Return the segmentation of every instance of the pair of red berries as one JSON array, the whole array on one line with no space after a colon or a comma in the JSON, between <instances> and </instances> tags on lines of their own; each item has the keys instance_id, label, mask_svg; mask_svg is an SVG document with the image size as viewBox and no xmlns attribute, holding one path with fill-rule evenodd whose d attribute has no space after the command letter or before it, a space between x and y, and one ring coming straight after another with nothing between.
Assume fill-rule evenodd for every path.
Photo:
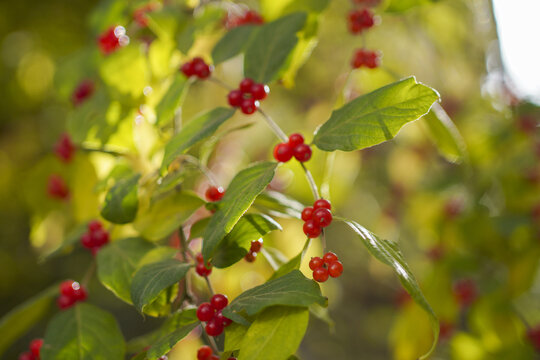
<instances>
[{"instance_id":1,"label":"pair of red berries","mask_svg":"<svg viewBox=\"0 0 540 360\"><path fill-rule=\"evenodd\" d=\"M203 59L199 57L195 57L194 59L183 64L180 69L185 76L189 78L190 77L195 76L200 79L205 79L209 77L212 71L212 67L206 63Z\"/></svg>"},{"instance_id":2,"label":"pair of red berries","mask_svg":"<svg viewBox=\"0 0 540 360\"><path fill-rule=\"evenodd\" d=\"M195 269L197 274L203 277L206 277L210 275L212 271L212 265L208 263L205 263L204 259L201 253L196 254L196 261L197 263Z\"/></svg>"},{"instance_id":3,"label":"pair of red berries","mask_svg":"<svg viewBox=\"0 0 540 360\"><path fill-rule=\"evenodd\" d=\"M205 198L210 202L215 202L220 201L223 197L225 193L225 190L221 187L210 186L206 191L205 194Z\"/></svg>"},{"instance_id":4,"label":"pair of red berries","mask_svg":"<svg viewBox=\"0 0 540 360\"><path fill-rule=\"evenodd\" d=\"M200 348L199 349L197 353L197 360L219 360L220 358L218 355L214 354L212 348L206 345L205 345ZM226 360L237 360L236 358L231 356Z\"/></svg>"},{"instance_id":5,"label":"pair of red berries","mask_svg":"<svg viewBox=\"0 0 540 360\"><path fill-rule=\"evenodd\" d=\"M268 86L264 84L255 82L249 78L245 78L239 83L239 88L229 92L228 97L228 102L231 107L239 107L244 114L249 115L254 113L260 105L259 101L265 99L270 91Z\"/></svg>"},{"instance_id":6,"label":"pair of red berries","mask_svg":"<svg viewBox=\"0 0 540 360\"><path fill-rule=\"evenodd\" d=\"M202 303L197 309L196 314L198 319L202 322L206 322L205 331L210 336L217 336L221 334L226 326L230 325L233 321L223 315L222 311L228 304L228 297L222 294L214 294L209 302Z\"/></svg>"},{"instance_id":7,"label":"pair of red berries","mask_svg":"<svg viewBox=\"0 0 540 360\"><path fill-rule=\"evenodd\" d=\"M261 15L257 12L253 10L249 10L244 13L240 15L234 14L228 14L225 20L225 26L228 30L239 26L246 25L260 25L264 23L264 20Z\"/></svg>"},{"instance_id":8,"label":"pair of red berries","mask_svg":"<svg viewBox=\"0 0 540 360\"><path fill-rule=\"evenodd\" d=\"M359 49L354 53L353 58L351 62L351 66L356 69L357 68L366 67L372 69L377 68L380 64L380 57L377 52L363 49Z\"/></svg>"},{"instance_id":9,"label":"pair of red berries","mask_svg":"<svg viewBox=\"0 0 540 360\"><path fill-rule=\"evenodd\" d=\"M48 195L52 198L60 200L65 200L69 198L70 192L66 183L64 179L60 175L56 174L51 174L48 179L47 189Z\"/></svg>"},{"instance_id":10,"label":"pair of red berries","mask_svg":"<svg viewBox=\"0 0 540 360\"><path fill-rule=\"evenodd\" d=\"M313 207L308 207L304 208L301 214L301 218L304 220L303 230L306 235L310 238L314 238L320 235L322 228L329 226L331 224L333 217L331 211L331 206L330 202L324 199L319 199L314 202Z\"/></svg>"},{"instance_id":11,"label":"pair of red berries","mask_svg":"<svg viewBox=\"0 0 540 360\"><path fill-rule=\"evenodd\" d=\"M30 351L22 353L19 357L18 359L21 360L40 360L40 350L43 344L44 340L42 339L35 339L30 342L29 349Z\"/></svg>"},{"instance_id":12,"label":"pair of red berries","mask_svg":"<svg viewBox=\"0 0 540 360\"><path fill-rule=\"evenodd\" d=\"M249 262L254 262L256 259L257 255L260 251L262 249L263 243L263 239L261 238L262 239L255 240L251 242L251 244L249 252L246 256L245 254L245 260Z\"/></svg>"},{"instance_id":13,"label":"pair of red berries","mask_svg":"<svg viewBox=\"0 0 540 360\"><path fill-rule=\"evenodd\" d=\"M104 55L108 55L114 52L123 46L127 45L129 42L129 37L127 37L125 28L122 26L117 26L113 27L110 27L99 36L98 40L98 44L101 51Z\"/></svg>"},{"instance_id":14,"label":"pair of red berries","mask_svg":"<svg viewBox=\"0 0 540 360\"><path fill-rule=\"evenodd\" d=\"M60 160L66 163L69 163L73 157L76 148L71 139L67 133L63 133L54 147L55 153Z\"/></svg>"},{"instance_id":15,"label":"pair of red berries","mask_svg":"<svg viewBox=\"0 0 540 360\"><path fill-rule=\"evenodd\" d=\"M348 18L348 23L349 31L353 34L357 34L361 32L374 26L375 22L374 16L372 12L368 9L362 9L358 10L353 10L349 13Z\"/></svg>"},{"instance_id":16,"label":"pair of red berries","mask_svg":"<svg viewBox=\"0 0 540 360\"><path fill-rule=\"evenodd\" d=\"M329 276L335 278L340 277L343 272L343 264L339 260L336 254L332 252L327 252L322 258L318 257L312 257L309 263L309 267L313 272L313 279L318 282L325 282Z\"/></svg>"},{"instance_id":17,"label":"pair of red berries","mask_svg":"<svg viewBox=\"0 0 540 360\"><path fill-rule=\"evenodd\" d=\"M74 90L72 94L71 99L74 105L76 105L76 106L81 104L86 100L93 94L95 89L94 82L90 80L82 80L84 81L80 82Z\"/></svg>"},{"instance_id":18,"label":"pair of red berries","mask_svg":"<svg viewBox=\"0 0 540 360\"><path fill-rule=\"evenodd\" d=\"M309 145L304 143L304 139L302 135L297 133L294 133L289 136L288 142L282 143L277 144L274 148L273 153L274 158L279 162L287 162L294 156L297 160L301 162L305 162L309 160L312 155L312 151Z\"/></svg>"},{"instance_id":19,"label":"pair of red berries","mask_svg":"<svg viewBox=\"0 0 540 360\"><path fill-rule=\"evenodd\" d=\"M77 282L72 280L66 280L61 283L59 288L60 292L60 295L57 299L57 304L60 309L66 309L78 302L86 300L87 296L87 293L83 286Z\"/></svg>"},{"instance_id":20,"label":"pair of red berries","mask_svg":"<svg viewBox=\"0 0 540 360\"><path fill-rule=\"evenodd\" d=\"M81 239L81 243L83 246L91 251L94 256L100 248L109 242L109 234L103 227L102 223L96 220L88 222L87 228L87 232L82 235Z\"/></svg>"}]
</instances>

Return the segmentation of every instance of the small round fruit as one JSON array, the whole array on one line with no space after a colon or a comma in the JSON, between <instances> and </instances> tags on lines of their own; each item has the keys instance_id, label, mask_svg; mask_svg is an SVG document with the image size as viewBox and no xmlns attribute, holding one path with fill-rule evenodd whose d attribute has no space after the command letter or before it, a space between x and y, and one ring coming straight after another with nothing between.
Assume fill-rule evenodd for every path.
<instances>
[{"instance_id":1,"label":"small round fruit","mask_svg":"<svg viewBox=\"0 0 540 360\"><path fill-rule=\"evenodd\" d=\"M321 229L313 220L309 220L304 223L303 228L303 232L310 238L315 238L320 235L321 231Z\"/></svg>"},{"instance_id":2,"label":"small round fruit","mask_svg":"<svg viewBox=\"0 0 540 360\"><path fill-rule=\"evenodd\" d=\"M321 208L325 208L329 210L331 210L331 205L329 201L324 199L319 199L315 201L314 206L313 205L314 210Z\"/></svg>"},{"instance_id":3,"label":"small round fruit","mask_svg":"<svg viewBox=\"0 0 540 360\"><path fill-rule=\"evenodd\" d=\"M210 336L219 336L223 331L223 324L220 322L216 321L216 319L211 319L207 324L205 328L206 333Z\"/></svg>"},{"instance_id":4,"label":"small round fruit","mask_svg":"<svg viewBox=\"0 0 540 360\"><path fill-rule=\"evenodd\" d=\"M180 69L185 76L188 77L194 76L195 74L194 66L193 62L190 61L183 64Z\"/></svg>"},{"instance_id":5,"label":"small round fruit","mask_svg":"<svg viewBox=\"0 0 540 360\"><path fill-rule=\"evenodd\" d=\"M287 162L292 158L293 154L293 152L291 146L287 143L278 143L274 148L273 155L276 161L281 162Z\"/></svg>"},{"instance_id":6,"label":"small round fruit","mask_svg":"<svg viewBox=\"0 0 540 360\"><path fill-rule=\"evenodd\" d=\"M297 145L304 144L304 138L301 134L297 133L294 133L289 136L289 143L293 148L297 146Z\"/></svg>"},{"instance_id":7,"label":"small round fruit","mask_svg":"<svg viewBox=\"0 0 540 360\"><path fill-rule=\"evenodd\" d=\"M204 61L194 62L193 68L195 75L200 79L205 79L209 77L211 72L211 70L209 66Z\"/></svg>"},{"instance_id":8,"label":"small round fruit","mask_svg":"<svg viewBox=\"0 0 540 360\"><path fill-rule=\"evenodd\" d=\"M243 98L243 93L239 90L233 90L229 92L228 97L227 95L229 105L230 105L233 107L238 107L241 105Z\"/></svg>"},{"instance_id":9,"label":"small round fruit","mask_svg":"<svg viewBox=\"0 0 540 360\"><path fill-rule=\"evenodd\" d=\"M263 245L263 240L262 239L251 241L250 252L254 252L256 253L260 251Z\"/></svg>"},{"instance_id":10,"label":"small round fruit","mask_svg":"<svg viewBox=\"0 0 540 360\"><path fill-rule=\"evenodd\" d=\"M323 259L324 263L325 263L328 265L336 261L338 261L338 258L336 254L332 252L326 252L328 253L324 254Z\"/></svg>"},{"instance_id":11,"label":"small round fruit","mask_svg":"<svg viewBox=\"0 0 540 360\"><path fill-rule=\"evenodd\" d=\"M296 146L293 148L293 154L296 159L301 162L304 162L309 161L312 155L312 151L309 145L305 144L301 144Z\"/></svg>"},{"instance_id":12,"label":"small round fruit","mask_svg":"<svg viewBox=\"0 0 540 360\"><path fill-rule=\"evenodd\" d=\"M212 320L215 314L215 309L210 303L206 302L199 305L196 312L197 318L201 321L208 321Z\"/></svg>"},{"instance_id":13,"label":"small round fruit","mask_svg":"<svg viewBox=\"0 0 540 360\"><path fill-rule=\"evenodd\" d=\"M257 83L256 83L251 86L250 92L252 96L255 100L264 100L269 92L269 87L263 84Z\"/></svg>"},{"instance_id":14,"label":"small round fruit","mask_svg":"<svg viewBox=\"0 0 540 360\"><path fill-rule=\"evenodd\" d=\"M89 222L87 228L88 226L88 230L89 230L92 232L99 230L101 230L103 227L102 223L100 221L96 220L93 220Z\"/></svg>"},{"instance_id":15,"label":"small round fruit","mask_svg":"<svg viewBox=\"0 0 540 360\"><path fill-rule=\"evenodd\" d=\"M224 189L221 187L210 186L206 191L205 196L208 201L212 202L216 202L220 200L221 200L225 193Z\"/></svg>"},{"instance_id":16,"label":"small round fruit","mask_svg":"<svg viewBox=\"0 0 540 360\"><path fill-rule=\"evenodd\" d=\"M39 359L40 355L40 350L44 342L44 340L42 339L35 339L30 342L30 347L29 345L30 350L35 357Z\"/></svg>"},{"instance_id":17,"label":"small round fruit","mask_svg":"<svg viewBox=\"0 0 540 360\"><path fill-rule=\"evenodd\" d=\"M91 235L94 245L94 247L100 247L108 243L109 241L109 235L107 231L100 229L91 233Z\"/></svg>"},{"instance_id":18,"label":"small round fruit","mask_svg":"<svg viewBox=\"0 0 540 360\"><path fill-rule=\"evenodd\" d=\"M210 267L208 267L202 262L198 263L197 262L196 268L195 268L198 275L205 277L209 276L211 274L212 268Z\"/></svg>"},{"instance_id":19,"label":"small round fruit","mask_svg":"<svg viewBox=\"0 0 540 360\"><path fill-rule=\"evenodd\" d=\"M256 260L257 254L256 252L249 252L249 253L244 256L246 257L244 257L247 262L254 262Z\"/></svg>"},{"instance_id":20,"label":"small round fruit","mask_svg":"<svg viewBox=\"0 0 540 360\"><path fill-rule=\"evenodd\" d=\"M214 295L213 295L210 302L213 308L217 310L221 310L227 306L228 304L228 299L226 295L220 294L216 294Z\"/></svg>"},{"instance_id":21,"label":"small round fruit","mask_svg":"<svg viewBox=\"0 0 540 360\"><path fill-rule=\"evenodd\" d=\"M313 279L318 282L325 282L328 278L329 274L327 269L323 267L320 267L313 271Z\"/></svg>"},{"instance_id":22,"label":"small round fruit","mask_svg":"<svg viewBox=\"0 0 540 360\"><path fill-rule=\"evenodd\" d=\"M217 321L222 323L224 327L225 327L229 326L232 322L232 320L224 316L221 311L217 311L215 317L213 318Z\"/></svg>"},{"instance_id":23,"label":"small round fruit","mask_svg":"<svg viewBox=\"0 0 540 360\"><path fill-rule=\"evenodd\" d=\"M309 263L309 266L311 270L316 270L316 269L321 267L324 265L324 261L319 257L312 257Z\"/></svg>"},{"instance_id":24,"label":"small round fruit","mask_svg":"<svg viewBox=\"0 0 540 360\"><path fill-rule=\"evenodd\" d=\"M251 98L244 98L241 103L240 106L242 112L247 115L253 114L257 109L258 107L258 103L255 99Z\"/></svg>"},{"instance_id":25,"label":"small round fruit","mask_svg":"<svg viewBox=\"0 0 540 360\"><path fill-rule=\"evenodd\" d=\"M242 80L239 85L239 90L243 93L251 93L252 88L255 83L254 82L251 78L246 78Z\"/></svg>"},{"instance_id":26,"label":"small round fruit","mask_svg":"<svg viewBox=\"0 0 540 360\"><path fill-rule=\"evenodd\" d=\"M196 261L199 263L204 263L204 259L202 253L198 253L196 256Z\"/></svg>"},{"instance_id":27,"label":"small round fruit","mask_svg":"<svg viewBox=\"0 0 540 360\"><path fill-rule=\"evenodd\" d=\"M57 304L60 309L66 309L72 306L75 302L76 301L72 298L64 295L61 295L61 296L57 298Z\"/></svg>"},{"instance_id":28,"label":"small round fruit","mask_svg":"<svg viewBox=\"0 0 540 360\"><path fill-rule=\"evenodd\" d=\"M335 261L328 266L328 272L331 277L336 278L340 276L343 272L343 264L339 261Z\"/></svg>"},{"instance_id":29,"label":"small round fruit","mask_svg":"<svg viewBox=\"0 0 540 360\"><path fill-rule=\"evenodd\" d=\"M37 358L30 352L24 352L19 355L18 360L34 360Z\"/></svg>"},{"instance_id":30,"label":"small round fruit","mask_svg":"<svg viewBox=\"0 0 540 360\"><path fill-rule=\"evenodd\" d=\"M307 207L305 208L304 208L301 214L301 217L303 221L307 221L312 219L313 213L313 207Z\"/></svg>"},{"instance_id":31,"label":"small round fruit","mask_svg":"<svg viewBox=\"0 0 540 360\"><path fill-rule=\"evenodd\" d=\"M74 292L74 299L77 301L82 301L86 300L87 296L87 293L84 287L79 284L78 282L74 282L74 284L72 285L75 291Z\"/></svg>"},{"instance_id":32,"label":"small round fruit","mask_svg":"<svg viewBox=\"0 0 540 360\"><path fill-rule=\"evenodd\" d=\"M319 226L323 228L329 226L331 223L333 218L332 215L331 211L325 208L319 208L313 212L313 219Z\"/></svg>"},{"instance_id":33,"label":"small round fruit","mask_svg":"<svg viewBox=\"0 0 540 360\"><path fill-rule=\"evenodd\" d=\"M79 283L72 280L66 280L61 283L59 289L60 287L60 291L61 295L67 296L73 298L75 298L75 291L80 287Z\"/></svg>"},{"instance_id":34,"label":"small round fruit","mask_svg":"<svg viewBox=\"0 0 540 360\"><path fill-rule=\"evenodd\" d=\"M213 351L210 346L204 345L199 348L197 352L197 360L209 360L213 353Z\"/></svg>"}]
</instances>

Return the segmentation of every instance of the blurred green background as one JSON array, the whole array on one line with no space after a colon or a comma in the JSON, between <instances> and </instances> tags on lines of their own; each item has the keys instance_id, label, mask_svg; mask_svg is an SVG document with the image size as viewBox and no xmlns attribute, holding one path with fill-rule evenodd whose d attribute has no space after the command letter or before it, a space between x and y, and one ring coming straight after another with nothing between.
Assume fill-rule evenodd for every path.
<instances>
[{"instance_id":1,"label":"blurred green background","mask_svg":"<svg viewBox=\"0 0 540 360\"><path fill-rule=\"evenodd\" d=\"M502 68L490 2L481 0L413 1L385 1L376 11L382 22L366 35L367 47L383 52L383 68L350 72L349 59L362 40L347 33L345 20L352 3L343 0L333 1L318 19L318 44L290 87L275 84L263 107L287 132L300 131L307 137L328 118L336 103L365 93L410 74L440 92L443 106L462 134L467 151L457 162L456 150L434 141L426 119L407 125L394 140L359 152L328 154L316 150L308 166L341 216L352 218L384 238L398 241L429 302L447 329L433 358L465 360L488 359L535 359L535 354L525 335L527 327L540 323L538 263L540 256L540 199L539 134L537 125L540 112L535 105L516 99L501 78ZM131 26L130 12L144 2L51 0L43 2L21 0L0 3L0 265L0 310L2 314L53 283L66 278L82 279L91 261L91 255L81 250L40 263L38 258L58 245L71 225L98 215L103 192L95 191L97 181L103 179L118 162L104 155L81 153L68 171L75 187L75 207L54 204L45 196L47 174L60 166L50 151L72 116L85 116L72 107L69 96L78 82L86 78L98 79L98 90L112 83L123 112L107 144L137 155L140 159L131 163L144 171L159 163L155 151L164 141L150 123L135 124L135 114L141 103L151 107L156 101L136 87L168 77L182 60L199 54L207 57L213 45L224 32L211 21L215 13L206 14L210 25L201 27L188 54L176 52L164 60L156 54L151 79L140 73L138 49L151 32ZM303 359L413 359L427 350L432 340L428 320L419 308L402 295L398 281L391 271L372 259L350 231L338 223L328 229L328 247L339 255L346 267L341 279L323 284L334 328L313 317L298 354ZM222 184L227 184L237 171L252 161L270 159L275 139L261 119L236 115L231 127L254 121L249 129L224 136L208 162ZM127 340L155 327L159 320L142 317L93 280L90 285L90 301L114 312ZM117 21L124 21L132 42L124 51L126 73L114 78L96 51L96 35ZM215 270L211 277L217 291L226 291L231 297L267 278L272 270L262 257L253 265L242 262L225 271ZM191 87L181 114L187 120L202 110L225 104L226 91L208 81ZM311 194L297 163L283 165L271 186L309 204ZM268 236L264 242L279 249L290 258L304 245L299 220L280 220L285 231ZM470 307L460 308L452 287L464 278L472 280L478 294ZM216 77L233 86L242 78L241 58L237 57L216 68ZM42 336L47 318L7 350L5 359L15 358L32 338ZM174 351L170 359L192 358L198 343L192 336ZM280 1L245 2L268 17ZM313 245L307 257L322 252L319 244ZM193 185L201 194L206 184L200 180ZM127 80L128 91L117 86Z\"/></svg>"}]
</instances>

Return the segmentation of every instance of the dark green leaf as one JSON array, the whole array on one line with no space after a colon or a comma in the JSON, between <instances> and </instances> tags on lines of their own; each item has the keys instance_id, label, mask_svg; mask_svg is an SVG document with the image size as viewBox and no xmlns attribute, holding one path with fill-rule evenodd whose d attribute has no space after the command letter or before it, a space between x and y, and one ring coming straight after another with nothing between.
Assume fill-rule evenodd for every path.
<instances>
[{"instance_id":1,"label":"dark green leaf","mask_svg":"<svg viewBox=\"0 0 540 360\"><path fill-rule=\"evenodd\" d=\"M346 220L342 220L354 230L368 250L370 254L383 263L392 267L397 275L401 283L414 300L429 316L434 336L434 340L431 348L428 353L421 357L421 359L427 358L434 350L438 340L439 330L439 323L436 315L424 296L415 278L404 259L396 243L386 240L381 239L354 221Z\"/></svg>"},{"instance_id":2,"label":"dark green leaf","mask_svg":"<svg viewBox=\"0 0 540 360\"><path fill-rule=\"evenodd\" d=\"M164 96L156 107L156 123L161 126L170 123L174 118L175 114L177 110L180 106L182 102L188 86L188 82L186 78L183 74L179 73L175 77Z\"/></svg>"},{"instance_id":3,"label":"dark green leaf","mask_svg":"<svg viewBox=\"0 0 540 360\"><path fill-rule=\"evenodd\" d=\"M204 233L203 239L203 247L202 252L205 259L210 259L213 255L215 250L226 235L232 230L234 226L242 216L249 208L257 196L263 191L273 178L277 164L272 162L265 162L256 164L239 172L232 180L221 202L219 210L213 215Z\"/></svg>"},{"instance_id":4,"label":"dark green leaf","mask_svg":"<svg viewBox=\"0 0 540 360\"><path fill-rule=\"evenodd\" d=\"M226 108L218 107L190 121L184 126L180 130L169 142L165 148L165 153L162 164L162 170L166 169L169 164L178 156L182 154L193 145L203 139L213 135L218 128L222 124L234 114L235 109L231 108Z\"/></svg>"},{"instance_id":5,"label":"dark green leaf","mask_svg":"<svg viewBox=\"0 0 540 360\"><path fill-rule=\"evenodd\" d=\"M130 290L132 278L139 262L148 252L155 248L153 244L141 238L127 238L112 242L98 252L97 259L97 275L101 283L118 297L131 305L131 299Z\"/></svg>"},{"instance_id":6,"label":"dark green leaf","mask_svg":"<svg viewBox=\"0 0 540 360\"><path fill-rule=\"evenodd\" d=\"M235 314L244 313L248 315L253 315L265 308L276 305L297 306L307 307L315 302L325 307L327 299L322 296L319 286L316 282L307 278L298 269L293 271L281 277L246 291L233 300L229 306L223 310L223 314L228 317Z\"/></svg>"},{"instance_id":7,"label":"dark green leaf","mask_svg":"<svg viewBox=\"0 0 540 360\"><path fill-rule=\"evenodd\" d=\"M307 308L295 307L276 306L267 309L260 313L248 330L241 343L239 360L287 360L290 356L296 352L306 332L309 318L309 312Z\"/></svg>"},{"instance_id":8,"label":"dark green leaf","mask_svg":"<svg viewBox=\"0 0 540 360\"><path fill-rule=\"evenodd\" d=\"M157 341L147 352L147 356L152 359L157 359L169 352L176 344L190 333L194 328L200 324L196 323L188 325L178 328L171 333L163 338Z\"/></svg>"},{"instance_id":9,"label":"dark green leaf","mask_svg":"<svg viewBox=\"0 0 540 360\"><path fill-rule=\"evenodd\" d=\"M258 27L251 25L242 26L236 27L228 31L219 41L214 47L212 51L212 56L213 60L216 65L225 61L243 52L248 43L250 38Z\"/></svg>"},{"instance_id":10,"label":"dark green leaf","mask_svg":"<svg viewBox=\"0 0 540 360\"><path fill-rule=\"evenodd\" d=\"M457 128L443 108L437 103L435 103L430 113L424 118L432 139L436 145L441 155L445 157L448 161L456 163L461 163L466 154L466 149L465 142Z\"/></svg>"},{"instance_id":11,"label":"dark green leaf","mask_svg":"<svg viewBox=\"0 0 540 360\"><path fill-rule=\"evenodd\" d=\"M316 146L322 150L327 151L341 150L346 151L358 150L375 145L391 139L398 133L402 126L421 117L427 113L435 101L439 99L437 92L423 84L417 83L413 76L398 82L390 84L354 100L332 113L330 119L319 128L313 141Z\"/></svg>"},{"instance_id":12,"label":"dark green leaf","mask_svg":"<svg viewBox=\"0 0 540 360\"><path fill-rule=\"evenodd\" d=\"M183 263L175 259L167 259L162 261L146 265L139 269L134 275L131 287L131 298L136 308L142 313L144 307L156 299L161 292L180 281L187 273L191 265Z\"/></svg>"},{"instance_id":13,"label":"dark green leaf","mask_svg":"<svg viewBox=\"0 0 540 360\"><path fill-rule=\"evenodd\" d=\"M225 339L224 350L225 352L238 350L247 331L249 327L236 323L232 322L229 326L225 328Z\"/></svg>"},{"instance_id":14,"label":"dark green leaf","mask_svg":"<svg viewBox=\"0 0 540 360\"><path fill-rule=\"evenodd\" d=\"M40 354L42 360L124 360L125 348L125 342L116 321L112 315L92 305L82 303L60 313L53 318L47 327L42 348Z\"/></svg>"},{"instance_id":15,"label":"dark green leaf","mask_svg":"<svg viewBox=\"0 0 540 360\"><path fill-rule=\"evenodd\" d=\"M248 252L252 241L260 239L269 232L277 229L282 230L281 226L271 218L265 215L253 214L247 214L240 219L229 234L228 234L216 249L212 262L217 268L224 268L230 266L243 258Z\"/></svg>"},{"instance_id":16,"label":"dark green leaf","mask_svg":"<svg viewBox=\"0 0 540 360\"><path fill-rule=\"evenodd\" d=\"M3 316L0 320L0 355L17 339L27 333L30 328L49 313L50 306L54 299L58 294L58 285L55 284L19 305Z\"/></svg>"},{"instance_id":17,"label":"dark green leaf","mask_svg":"<svg viewBox=\"0 0 540 360\"><path fill-rule=\"evenodd\" d=\"M245 76L253 79L258 82L267 83L275 79L279 73L298 41L296 33L302 29L307 17L306 13L294 13L271 22L264 25L259 28L248 45L245 51L244 66L244 72Z\"/></svg>"},{"instance_id":18,"label":"dark green leaf","mask_svg":"<svg viewBox=\"0 0 540 360\"><path fill-rule=\"evenodd\" d=\"M119 180L117 182L108 192L105 199L105 204L100 214L107 220L113 223L120 224L126 224L132 222L135 218L138 208L138 196L137 192L138 188L137 184L141 174L137 174L130 177Z\"/></svg>"}]
</instances>

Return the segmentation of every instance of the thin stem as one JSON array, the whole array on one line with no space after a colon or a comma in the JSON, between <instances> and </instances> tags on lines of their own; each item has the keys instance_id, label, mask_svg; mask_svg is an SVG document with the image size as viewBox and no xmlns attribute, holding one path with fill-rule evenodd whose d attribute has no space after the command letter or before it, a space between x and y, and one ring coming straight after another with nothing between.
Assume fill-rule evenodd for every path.
<instances>
[{"instance_id":1,"label":"thin stem","mask_svg":"<svg viewBox=\"0 0 540 360\"><path fill-rule=\"evenodd\" d=\"M185 234L182 227L181 226L178 232L179 233L180 245L182 248L183 255L185 260L187 261L187 255L188 253L191 258L195 258L195 257L193 253L189 247L188 244Z\"/></svg>"},{"instance_id":2,"label":"thin stem","mask_svg":"<svg viewBox=\"0 0 540 360\"><path fill-rule=\"evenodd\" d=\"M258 112L262 115L269 126L279 139L284 142L288 142L288 137L279 126L275 123L271 117L260 108L258 108Z\"/></svg>"},{"instance_id":3,"label":"thin stem","mask_svg":"<svg viewBox=\"0 0 540 360\"><path fill-rule=\"evenodd\" d=\"M94 257L90 266L86 272L81 282L81 285L86 288L93 275L96 269L96 261Z\"/></svg>"},{"instance_id":4,"label":"thin stem","mask_svg":"<svg viewBox=\"0 0 540 360\"><path fill-rule=\"evenodd\" d=\"M209 168L208 168L199 161L196 157L189 155L182 155L183 161L190 163L196 166L210 182L213 186L219 186L217 180Z\"/></svg>"},{"instance_id":5,"label":"thin stem","mask_svg":"<svg viewBox=\"0 0 540 360\"><path fill-rule=\"evenodd\" d=\"M208 276L203 277L205 278L209 291L212 294L210 295L214 295L215 293L212 286L210 281L208 277Z\"/></svg>"},{"instance_id":6,"label":"thin stem","mask_svg":"<svg viewBox=\"0 0 540 360\"><path fill-rule=\"evenodd\" d=\"M221 80L217 78L212 76L213 77L208 78L209 81L213 82L218 85L224 88L229 91L233 90L233 88Z\"/></svg>"},{"instance_id":7,"label":"thin stem","mask_svg":"<svg viewBox=\"0 0 540 360\"><path fill-rule=\"evenodd\" d=\"M87 152L97 152L106 154L118 157L126 157L130 154L122 152L108 149L104 147L91 147L87 145L80 145L80 150Z\"/></svg>"},{"instance_id":8,"label":"thin stem","mask_svg":"<svg viewBox=\"0 0 540 360\"><path fill-rule=\"evenodd\" d=\"M311 173L306 167L304 164L305 163L300 163L304 171L308 182L312 192L315 199L316 200L320 198L317 186Z\"/></svg>"},{"instance_id":9,"label":"thin stem","mask_svg":"<svg viewBox=\"0 0 540 360\"><path fill-rule=\"evenodd\" d=\"M202 333L205 337L207 341L212 348L215 353L218 354L220 353L218 346L213 337L209 336L206 332L201 322Z\"/></svg>"},{"instance_id":10,"label":"thin stem","mask_svg":"<svg viewBox=\"0 0 540 360\"><path fill-rule=\"evenodd\" d=\"M325 230L323 229L321 229L321 234L320 234L322 249L323 247L323 253L326 253L326 243Z\"/></svg>"}]
</instances>

